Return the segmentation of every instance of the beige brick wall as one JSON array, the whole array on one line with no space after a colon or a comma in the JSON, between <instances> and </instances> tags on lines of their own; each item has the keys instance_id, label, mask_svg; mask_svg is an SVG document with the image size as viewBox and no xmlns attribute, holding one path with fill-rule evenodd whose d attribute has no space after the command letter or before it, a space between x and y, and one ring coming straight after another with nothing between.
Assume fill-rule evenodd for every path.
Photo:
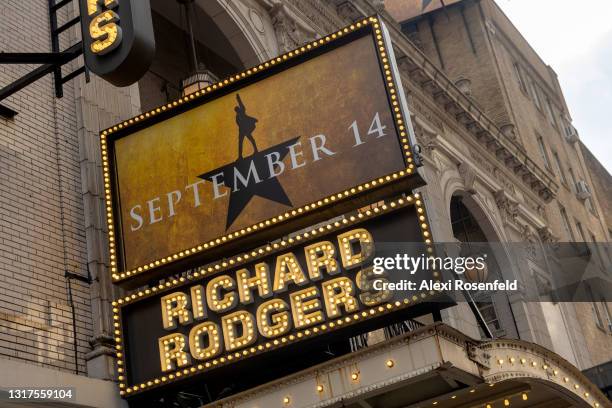
<instances>
[{"instance_id":1,"label":"beige brick wall","mask_svg":"<svg viewBox=\"0 0 612 408\"><path fill-rule=\"evenodd\" d=\"M594 324L596 318L595 317L592 303L586 302L574 303L578 320L582 328L584 336L587 342L588 348L591 355L592 365L595 366L609 362L612 359L611 352L612 337L610 333ZM608 308L612 307L609 301Z\"/></svg>"},{"instance_id":2,"label":"beige brick wall","mask_svg":"<svg viewBox=\"0 0 612 408\"><path fill-rule=\"evenodd\" d=\"M602 210L602 214L605 219L606 225L609 231L609 235L612 235L612 177L606 168L602 165L588 148L581 143L581 147L587 168L589 169L593 183L592 190L597 197ZM612 238L612 237L608 237L608 243Z\"/></svg>"},{"instance_id":3,"label":"beige brick wall","mask_svg":"<svg viewBox=\"0 0 612 408\"><path fill-rule=\"evenodd\" d=\"M589 172L585 164L580 143L569 144L563 136L564 131L560 122L560 116L570 116L565 107L564 96L549 76L551 72L539 58L535 58L531 48L509 22L499 11L492 1L482 3L494 23L496 32L492 39L496 53L496 58L500 73L500 79L508 96L508 107L515 119L515 125L526 151L534 161L552 176L560 187L556 199L546 207L547 219L551 228L560 241L583 241L576 225L580 221L585 235L585 240L589 241L592 233L598 241L606 238L606 232L601 221L599 206L596 199L592 200L595 211L589 211L584 201L577 199L570 171L574 174L576 181L583 180L592 185ZM513 63L518 63L526 76L528 75L538 87L542 108L538 108L531 93L521 90L514 68ZM569 235L563 227L561 217L559 204L564 207L569 217L570 225L573 235ZM548 160L548 167L540 153L537 141L538 135L543 139ZM547 110L546 103L547 97L552 103L556 124L551 123ZM556 165L555 152L559 158L561 170L565 176L565 183Z\"/></svg>"},{"instance_id":4,"label":"beige brick wall","mask_svg":"<svg viewBox=\"0 0 612 408\"><path fill-rule=\"evenodd\" d=\"M55 99L51 74L1 102L17 111L18 115L12 120L0 119L0 358L16 359L64 370L75 371L71 311L68 303L67 288L64 271L87 275L84 226L74 92L72 83L65 84L63 99ZM0 4L0 50L8 52L50 52L50 44L47 2L31 0L3 0ZM76 308L76 320L79 358L78 367L82 373L85 369L84 355L89 349L88 340L92 337L90 298L87 285L73 280L73 296ZM0 65L0 84L3 86L25 74L36 66L12 65ZM72 44L71 32L61 39L64 48ZM60 17L60 23L67 20L67 9Z\"/></svg>"},{"instance_id":5,"label":"beige brick wall","mask_svg":"<svg viewBox=\"0 0 612 408\"><path fill-rule=\"evenodd\" d=\"M449 78L454 82L461 78L470 79L473 98L477 101L479 106L496 124L501 125L509 122L508 114L502 91L494 66L495 62L491 54L483 24L477 5L467 3L462 16L459 7L450 8L445 11L423 19L418 22L418 35L421 39L423 46L423 50L433 63L442 68Z\"/></svg>"}]
</instances>

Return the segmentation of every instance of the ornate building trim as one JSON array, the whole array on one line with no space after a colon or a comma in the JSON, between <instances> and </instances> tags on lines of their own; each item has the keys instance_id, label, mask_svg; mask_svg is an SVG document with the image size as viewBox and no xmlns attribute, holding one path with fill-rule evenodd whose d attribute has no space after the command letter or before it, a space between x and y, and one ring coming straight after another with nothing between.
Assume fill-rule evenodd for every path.
<instances>
[{"instance_id":1,"label":"ornate building trim","mask_svg":"<svg viewBox=\"0 0 612 408\"><path fill-rule=\"evenodd\" d=\"M413 44L402 33L397 23L384 10L380 15L386 22L393 40L398 61L405 58L400 68L407 79L406 83L414 83L433 99L445 114L451 115L460 126L466 129L478 143L493 155L498 163L508 170L508 175L517 180L516 185L523 184L527 190L533 191L544 202L550 202L557 192L559 187L554 180L533 162L517 143L503 134L496 124L437 67ZM376 13L375 7L365 0L352 0L351 3L364 14L369 12Z\"/></svg>"},{"instance_id":2,"label":"ornate building trim","mask_svg":"<svg viewBox=\"0 0 612 408\"><path fill-rule=\"evenodd\" d=\"M258 0L268 13L271 19L277 41L279 54L287 52L298 47L303 44L313 40L318 34L322 34L321 30L313 27L308 18L304 18L299 11L280 0Z\"/></svg>"},{"instance_id":3,"label":"ornate building trim","mask_svg":"<svg viewBox=\"0 0 612 408\"><path fill-rule=\"evenodd\" d=\"M517 219L519 211L519 206L517 201L512 197L504 190L500 189L494 193L495 201L499 210L504 225L509 225L515 227L517 226Z\"/></svg>"}]
</instances>

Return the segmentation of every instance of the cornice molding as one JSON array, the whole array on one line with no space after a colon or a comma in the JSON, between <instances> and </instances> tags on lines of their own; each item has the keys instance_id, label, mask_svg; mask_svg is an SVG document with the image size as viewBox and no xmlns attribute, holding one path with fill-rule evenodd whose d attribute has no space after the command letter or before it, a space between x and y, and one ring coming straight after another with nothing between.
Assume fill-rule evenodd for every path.
<instances>
[{"instance_id":1,"label":"cornice molding","mask_svg":"<svg viewBox=\"0 0 612 408\"><path fill-rule=\"evenodd\" d=\"M559 187L554 180L537 165L516 142L505 136L495 123L436 66L413 44L409 41L401 31L396 21L385 11L378 11L368 0L351 0L355 10L359 10L363 14L370 12L379 14L389 29L394 45L396 56L403 71L409 78L434 99L439 106L459 124L463 127L484 147L495 156L498 161L511 171L515 178L536 194L543 202L550 202L555 196Z\"/></svg>"}]
</instances>

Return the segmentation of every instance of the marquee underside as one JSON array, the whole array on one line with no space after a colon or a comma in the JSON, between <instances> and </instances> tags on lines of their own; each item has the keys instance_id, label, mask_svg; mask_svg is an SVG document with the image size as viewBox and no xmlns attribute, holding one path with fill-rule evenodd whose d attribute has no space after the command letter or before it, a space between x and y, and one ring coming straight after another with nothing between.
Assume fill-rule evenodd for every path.
<instances>
[{"instance_id":1,"label":"marquee underside","mask_svg":"<svg viewBox=\"0 0 612 408\"><path fill-rule=\"evenodd\" d=\"M489 408L502 407L608 407L610 402L576 368L559 356L537 345L519 340L498 340L483 342L471 339L455 329L440 323L423 327L414 331L374 345L284 378L203 407L233 407L237 408L302 406L306 407L383 408L403 408L434 407L438 408L477 407Z\"/></svg>"}]
</instances>

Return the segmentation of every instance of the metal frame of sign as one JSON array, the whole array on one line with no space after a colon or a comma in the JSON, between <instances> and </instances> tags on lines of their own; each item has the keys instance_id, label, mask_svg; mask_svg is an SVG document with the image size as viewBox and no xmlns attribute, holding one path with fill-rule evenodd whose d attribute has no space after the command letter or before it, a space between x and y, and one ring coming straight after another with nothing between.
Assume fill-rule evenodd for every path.
<instances>
[{"instance_id":1,"label":"metal frame of sign","mask_svg":"<svg viewBox=\"0 0 612 408\"><path fill-rule=\"evenodd\" d=\"M372 16L284 54L246 70L172 102L124 121L100 132L105 200L105 211L108 229L110 270L113 283L127 282L126 286L132 287L162 275L161 268L164 272L185 268L185 260L207 252L211 255L217 255L212 251L236 241L260 232L269 231L271 235L281 235L276 227L290 220L303 217L334 208L335 212L327 211L328 218L356 208L342 207L342 203L357 203L359 198L368 193L372 195L384 188L406 191L425 184L416 171L420 163L418 156L411 151L411 146L415 144L415 140L408 109L388 32L379 17ZM121 265L122 242L120 238L120 218L115 216L118 211L117 201L113 198L117 182L113 164L113 142L122 137L193 108L211 100L316 56L346 42L351 38L359 38L366 35L373 36L392 114L404 158L405 169L345 190L242 229L172 254L166 254L155 261L124 271ZM319 221L292 225L301 228Z\"/></svg>"},{"instance_id":2,"label":"metal frame of sign","mask_svg":"<svg viewBox=\"0 0 612 408\"><path fill-rule=\"evenodd\" d=\"M185 368L179 368L160 377L138 384L129 384L126 355L130 351L125 349L122 316L122 307L169 291L177 287L210 275L215 275L254 262L267 256L286 251L294 246L341 229L400 210L409 206L414 206L426 251L430 254L434 253L433 241L423 201L419 193L409 196L396 198L372 209L353 213L340 220L334 220L315 226L290 238L260 247L248 252L235 255L197 269L191 274L167 281L147 289L136 292L112 302L117 361L117 371L121 396L127 397L157 388L243 359L253 355L263 353L326 333L341 329L355 322L361 322L433 300L434 296L439 295L439 291L421 292L411 297L370 307L356 313L293 332L260 345L231 353L229 358L221 357ZM433 271L432 281L440 281L441 277L440 272Z\"/></svg>"}]
</instances>

